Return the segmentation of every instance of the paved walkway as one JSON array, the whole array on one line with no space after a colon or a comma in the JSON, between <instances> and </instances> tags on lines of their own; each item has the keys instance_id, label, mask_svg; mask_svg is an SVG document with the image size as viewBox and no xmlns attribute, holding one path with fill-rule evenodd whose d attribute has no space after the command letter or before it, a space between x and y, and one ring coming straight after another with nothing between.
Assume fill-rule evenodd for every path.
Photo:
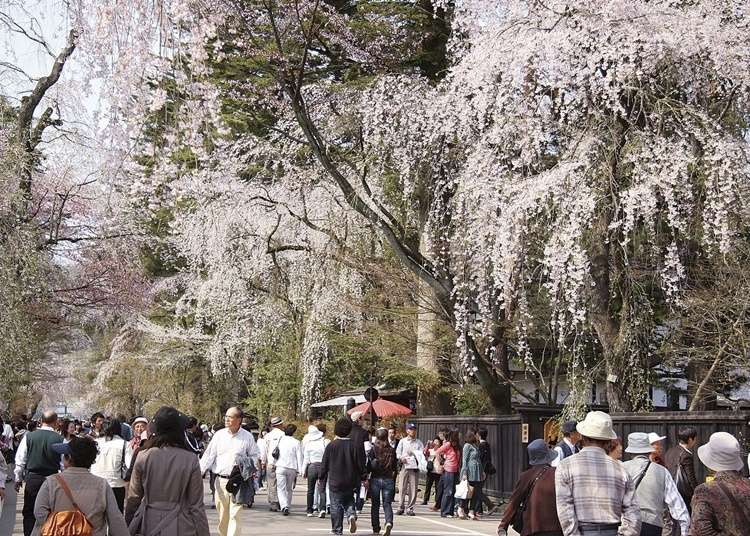
<instances>
[{"instance_id":1,"label":"paved walkway","mask_svg":"<svg viewBox=\"0 0 750 536\"><path fill-rule=\"evenodd\" d=\"M331 527L329 518L322 519L305 517L305 499L306 487L301 485L295 490L291 514L286 517L269 511L266 497L262 489L258 496L255 506L242 512L243 535L272 536L312 536L329 534ZM439 513L432 512L425 506L418 505L415 517L396 516L394 529L392 534L408 536L495 536L499 519L499 513L478 521L439 518ZM21 520L22 496L17 500L11 484L8 485L6 501L0 521L0 536L22 536ZM371 534L369 503L359 518L357 534ZM218 517L216 510L212 508L206 509L212 535L217 535ZM206 506L210 505L212 501L206 484Z\"/></svg>"}]
</instances>

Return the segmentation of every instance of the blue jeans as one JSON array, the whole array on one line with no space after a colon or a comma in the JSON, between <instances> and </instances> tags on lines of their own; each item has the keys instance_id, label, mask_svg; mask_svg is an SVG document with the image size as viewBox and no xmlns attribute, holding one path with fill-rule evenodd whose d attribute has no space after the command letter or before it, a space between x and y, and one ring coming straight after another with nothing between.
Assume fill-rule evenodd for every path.
<instances>
[{"instance_id":1,"label":"blue jeans","mask_svg":"<svg viewBox=\"0 0 750 536\"><path fill-rule=\"evenodd\" d=\"M395 495L395 479L375 478L370 480L371 512L371 520L373 532L380 532L379 512L381 501L381 492L382 494L382 503L385 519L385 523L393 525L393 512L392 505Z\"/></svg>"},{"instance_id":2,"label":"blue jeans","mask_svg":"<svg viewBox=\"0 0 750 536\"><path fill-rule=\"evenodd\" d=\"M333 534L342 534L343 530L343 522L345 517L348 518L355 515L354 500L354 490L344 491L337 491L330 489L330 510L332 530Z\"/></svg>"},{"instance_id":3,"label":"blue jeans","mask_svg":"<svg viewBox=\"0 0 750 536\"><path fill-rule=\"evenodd\" d=\"M454 510L454 496L456 484L457 473L452 473L444 471L441 477L442 489L441 516L445 516L452 515Z\"/></svg>"}]
</instances>

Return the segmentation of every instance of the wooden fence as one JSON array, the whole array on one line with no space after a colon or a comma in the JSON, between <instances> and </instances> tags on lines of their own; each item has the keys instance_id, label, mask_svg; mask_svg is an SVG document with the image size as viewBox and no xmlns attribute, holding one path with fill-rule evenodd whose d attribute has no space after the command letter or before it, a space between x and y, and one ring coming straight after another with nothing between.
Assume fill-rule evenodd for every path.
<instances>
[{"instance_id":1,"label":"wooden fence","mask_svg":"<svg viewBox=\"0 0 750 536\"><path fill-rule=\"evenodd\" d=\"M488 478L484 488L489 495L497 497L509 497L520 473L527 468L527 443L538 438L545 438L545 427L549 431L549 422L559 414L561 408L525 406L516 408L517 412L511 415L470 417L462 416L429 416L413 419L418 425L418 437L425 443L435 437L441 428L457 429L462 433L471 428L485 428L489 431L487 440L492 447L493 461L498 473ZM677 430L685 426L692 426L698 430L698 445L705 443L711 434L718 431L726 431L737 437L746 453L750 448L750 411L714 411L710 412L657 412L641 414L625 413L612 415L614 426L618 436L626 441L628 434L634 432L654 432L667 437L664 442L665 451L677 443ZM696 473L700 481L704 479L707 472L696 456Z\"/></svg>"}]
</instances>

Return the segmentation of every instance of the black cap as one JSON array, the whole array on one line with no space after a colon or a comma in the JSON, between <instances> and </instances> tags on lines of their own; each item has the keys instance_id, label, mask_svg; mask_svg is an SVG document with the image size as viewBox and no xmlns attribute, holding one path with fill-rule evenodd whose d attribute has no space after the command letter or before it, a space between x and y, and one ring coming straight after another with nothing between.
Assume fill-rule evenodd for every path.
<instances>
[{"instance_id":1,"label":"black cap","mask_svg":"<svg viewBox=\"0 0 750 536\"><path fill-rule=\"evenodd\" d=\"M173 407L167 406L161 406L152 419L155 434L159 434L174 430L179 431L183 431L186 429L188 417Z\"/></svg>"}]
</instances>

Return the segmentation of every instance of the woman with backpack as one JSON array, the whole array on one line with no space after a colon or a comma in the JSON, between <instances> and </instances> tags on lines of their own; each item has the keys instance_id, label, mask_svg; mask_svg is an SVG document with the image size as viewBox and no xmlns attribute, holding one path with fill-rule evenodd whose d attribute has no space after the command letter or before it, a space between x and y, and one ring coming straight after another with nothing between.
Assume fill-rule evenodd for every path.
<instances>
[{"instance_id":1,"label":"woman with backpack","mask_svg":"<svg viewBox=\"0 0 750 536\"><path fill-rule=\"evenodd\" d=\"M395 495L395 481L397 470L397 464L396 451L390 445L388 439L388 431L382 428L377 431L375 440L372 448L368 454L368 460L370 475L371 519L373 534L380 534L380 522L379 513L381 500L385 519L384 536L389 536L393 527L393 512L392 505Z\"/></svg>"},{"instance_id":2,"label":"woman with backpack","mask_svg":"<svg viewBox=\"0 0 750 536\"><path fill-rule=\"evenodd\" d=\"M133 467L130 484L130 494L128 498L125 513L132 533L147 536L154 534L188 536L209 536L210 532L203 502L203 483L198 458L185 442L185 433L187 418L173 407L163 406L155 414L152 421L154 435L143 444Z\"/></svg>"},{"instance_id":3,"label":"woman with backpack","mask_svg":"<svg viewBox=\"0 0 750 536\"><path fill-rule=\"evenodd\" d=\"M121 436L121 422L115 418L110 421L105 421L102 427L102 435L95 439L100 452L91 468L91 473L107 480L113 491L120 511L123 512L127 484L124 479L131 461L133 452L129 445Z\"/></svg>"},{"instance_id":4,"label":"woman with backpack","mask_svg":"<svg viewBox=\"0 0 750 536\"><path fill-rule=\"evenodd\" d=\"M479 439L475 432L470 430L465 435L465 441L462 454L462 460L461 479L468 481L468 485L474 490L471 498L462 499L458 517L465 520L467 510L469 519L479 519L477 512L481 503L482 487L482 483L485 477L480 457L479 448Z\"/></svg>"},{"instance_id":5,"label":"woman with backpack","mask_svg":"<svg viewBox=\"0 0 750 536\"><path fill-rule=\"evenodd\" d=\"M74 437L67 443L53 444L52 449L63 456L65 470L61 473L48 477L42 485L36 499L34 510L36 521L32 536L39 536L46 527L57 526L53 534L67 534L74 533L86 536L129 536L129 532L118 506L112 489L106 479L91 474L90 469L97 456L97 443L89 437ZM70 531L73 526L83 530L76 532Z\"/></svg>"}]
</instances>

